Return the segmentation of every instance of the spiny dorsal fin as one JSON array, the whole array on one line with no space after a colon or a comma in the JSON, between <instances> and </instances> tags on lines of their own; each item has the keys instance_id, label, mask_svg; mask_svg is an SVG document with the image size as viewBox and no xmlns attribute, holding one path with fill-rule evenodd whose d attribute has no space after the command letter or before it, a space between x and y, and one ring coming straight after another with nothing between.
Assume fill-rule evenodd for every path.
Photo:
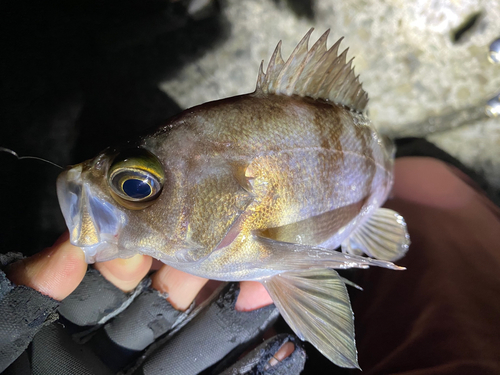
<instances>
[{"instance_id":1,"label":"spiny dorsal fin","mask_svg":"<svg viewBox=\"0 0 500 375\"><path fill-rule=\"evenodd\" d=\"M309 38L314 29L310 29L296 47L286 62L281 58L281 40L278 44L270 60L266 74L263 70L263 62L261 63L257 83L257 91L270 94L295 95L327 100L343 105L360 112L364 110L368 101L368 96L359 81L359 76L355 76L354 68L351 69L352 59L346 63L347 49L338 56L338 51L342 38L328 50L326 43L330 30L326 31L310 49L308 49Z\"/></svg>"}]
</instances>

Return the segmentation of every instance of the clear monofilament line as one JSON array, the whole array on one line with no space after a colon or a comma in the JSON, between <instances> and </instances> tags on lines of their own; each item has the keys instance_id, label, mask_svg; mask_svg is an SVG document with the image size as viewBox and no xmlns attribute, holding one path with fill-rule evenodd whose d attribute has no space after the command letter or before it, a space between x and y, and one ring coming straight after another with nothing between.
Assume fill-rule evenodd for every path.
<instances>
[{"instance_id":1,"label":"clear monofilament line","mask_svg":"<svg viewBox=\"0 0 500 375\"><path fill-rule=\"evenodd\" d=\"M10 154L16 157L18 160L29 159L39 160L50 164L61 169L63 169L63 167L55 163L45 159L39 157L31 156L20 156L14 151L10 149L4 147L0 147L0 152L5 152Z\"/></svg>"}]
</instances>

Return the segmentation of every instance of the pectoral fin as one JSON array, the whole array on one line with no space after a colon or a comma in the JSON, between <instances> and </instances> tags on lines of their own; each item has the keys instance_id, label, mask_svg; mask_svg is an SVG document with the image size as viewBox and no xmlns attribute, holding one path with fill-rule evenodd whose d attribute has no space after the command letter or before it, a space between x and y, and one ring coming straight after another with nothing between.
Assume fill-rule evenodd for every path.
<instances>
[{"instance_id":1,"label":"pectoral fin","mask_svg":"<svg viewBox=\"0 0 500 375\"><path fill-rule=\"evenodd\" d=\"M262 281L285 320L298 336L303 340L309 341L324 355L337 365L350 368L359 368L354 335L354 318L346 288L342 280L336 271L329 269L312 269L282 273Z\"/></svg>"},{"instance_id":2,"label":"pectoral fin","mask_svg":"<svg viewBox=\"0 0 500 375\"><path fill-rule=\"evenodd\" d=\"M322 243L330 238L357 216L365 203L364 200L358 202L334 209L315 216L310 217L290 224L272 228L268 228L257 232L260 237L264 237L283 242L296 243L307 245L317 245Z\"/></svg>"},{"instance_id":3,"label":"pectoral fin","mask_svg":"<svg viewBox=\"0 0 500 375\"><path fill-rule=\"evenodd\" d=\"M402 216L392 210L384 208L378 208L371 217L351 234L342 244L342 252L357 255L364 253L371 257L388 261L395 261L403 257L409 248L410 242L406 224Z\"/></svg>"}]
</instances>

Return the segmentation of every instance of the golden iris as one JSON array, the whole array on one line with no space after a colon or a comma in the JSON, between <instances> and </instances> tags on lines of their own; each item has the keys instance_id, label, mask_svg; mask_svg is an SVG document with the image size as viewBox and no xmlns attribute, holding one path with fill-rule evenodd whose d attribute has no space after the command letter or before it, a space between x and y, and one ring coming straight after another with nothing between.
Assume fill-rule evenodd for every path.
<instances>
[{"instance_id":1,"label":"golden iris","mask_svg":"<svg viewBox=\"0 0 500 375\"><path fill-rule=\"evenodd\" d=\"M108 173L108 183L115 199L124 206L134 209L140 209L150 205L138 204L142 202L151 202L158 197L162 190L165 179L165 173L162 165L158 158L148 151L140 148L126 150L120 153L115 157Z\"/></svg>"}]
</instances>

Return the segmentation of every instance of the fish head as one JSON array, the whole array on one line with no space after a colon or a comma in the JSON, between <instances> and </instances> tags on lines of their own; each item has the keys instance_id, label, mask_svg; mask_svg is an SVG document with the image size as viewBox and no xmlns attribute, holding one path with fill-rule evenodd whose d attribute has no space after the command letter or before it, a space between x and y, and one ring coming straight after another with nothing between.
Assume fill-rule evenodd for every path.
<instances>
[{"instance_id":1,"label":"fish head","mask_svg":"<svg viewBox=\"0 0 500 375\"><path fill-rule=\"evenodd\" d=\"M94 158L68 168L61 173L57 180L57 192L60 206L70 234L70 242L84 251L88 263L110 260L117 257L126 258L138 253L143 253L161 258L155 252L160 246L165 249L184 247L178 243L172 243L173 236L159 235L159 232L175 234L175 228L168 228L168 222L161 221L160 205L163 212L168 211L169 194L163 191L167 175L161 161L151 152L138 146L120 151L116 149L107 149ZM166 225L160 229L158 225L154 225L155 220Z\"/></svg>"},{"instance_id":2,"label":"fish head","mask_svg":"<svg viewBox=\"0 0 500 375\"><path fill-rule=\"evenodd\" d=\"M231 229L252 198L234 176L239 167L228 164L220 152L208 148L189 130L181 129L176 132L161 132L148 135L122 147L109 148L94 158L68 168L59 175L57 182L57 192L61 209L70 233L70 242L84 251L88 263L132 256L136 254L149 255L165 263L181 268L199 261L217 247ZM183 116L182 120L185 125L187 121Z\"/></svg>"}]
</instances>

